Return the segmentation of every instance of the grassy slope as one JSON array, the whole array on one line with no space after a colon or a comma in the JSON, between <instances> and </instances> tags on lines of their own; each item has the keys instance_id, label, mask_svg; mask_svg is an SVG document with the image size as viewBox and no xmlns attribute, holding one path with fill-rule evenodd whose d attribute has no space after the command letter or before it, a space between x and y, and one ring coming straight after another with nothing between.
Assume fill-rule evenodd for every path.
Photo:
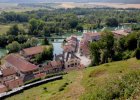
<instances>
[{"instance_id":1,"label":"grassy slope","mask_svg":"<svg viewBox=\"0 0 140 100\"><path fill-rule=\"evenodd\" d=\"M50 100L49 98L53 97L54 96L58 96L58 92L59 94L62 93L64 94L67 90L67 88L66 86L64 91L59 91L60 88L66 83L70 84L70 83L74 81L74 77L78 76L77 75L76 71L74 71L72 72L71 73L64 76L63 80L60 80L52 82L45 84L32 88L28 90L26 90L22 93L15 95L6 99L7 100ZM48 88L47 89L47 91L44 90L44 87Z\"/></svg>"},{"instance_id":2,"label":"grassy slope","mask_svg":"<svg viewBox=\"0 0 140 100\"><path fill-rule=\"evenodd\" d=\"M123 88L125 92L126 87L125 89L124 87L126 86L128 88L131 88L132 92L131 90L131 92L134 93L133 90L137 89L134 87L140 87L140 83L139 85L140 80L135 80L135 76L131 78L133 79L131 80L129 80L130 76L129 77L130 73L136 72L134 71L139 71L140 73L140 61L139 61L134 58L124 61L110 63L101 65L95 68L89 68L84 71L84 76L85 76L83 80L83 85L84 85L86 90L85 95L81 96L81 99L85 100L86 97L86 100L96 100L94 99L103 100L111 100L110 98L106 99L104 99L102 98L109 95L109 96L113 95L110 93L115 93L120 92ZM120 100L124 100L128 98L126 96L126 98L124 97L128 94L126 93L127 94L122 94L122 96L120 96ZM130 86L131 83L126 83L130 81L132 82L132 85L135 84L137 86L132 87L132 88ZM124 85L123 86L121 90L120 85L121 87L120 83ZM134 98L132 97L137 95L134 94L131 96L128 97ZM125 76L125 79L123 79L122 80L122 76ZM139 94L136 100L139 100ZM104 93L108 91L108 94ZM133 83L133 81L137 81L135 82ZM139 84L136 84L134 83L138 83ZM118 92L117 90L118 88ZM119 100L118 98L117 100ZM127 76L127 79L126 77ZM124 81L125 80L125 83Z\"/></svg>"},{"instance_id":3,"label":"grassy slope","mask_svg":"<svg viewBox=\"0 0 140 100\"><path fill-rule=\"evenodd\" d=\"M105 87L111 80L113 81L119 79L117 78L127 74L140 69L140 61L139 61L134 58L124 61L116 62L105 64L95 67L88 68L84 70L78 71L73 71L66 75L65 75L63 80L61 80L49 83L27 90L22 93L6 99L9 100L19 100L20 97L20 100L35 100L33 99L42 100L77 100L77 98L85 100L96 100L94 99L93 99L97 92L100 92L97 90L103 90L107 87ZM59 91L59 90L65 83L69 83L70 84L66 86L63 91ZM48 89L48 92L46 92L42 89L45 87L49 88ZM137 98L139 99L139 95ZM84 93L84 94L81 93L85 92ZM104 99L99 99L102 100ZM103 94L102 92L101 94ZM82 76L84 77L81 77ZM80 85L81 84L83 85Z\"/></svg>"}]
</instances>

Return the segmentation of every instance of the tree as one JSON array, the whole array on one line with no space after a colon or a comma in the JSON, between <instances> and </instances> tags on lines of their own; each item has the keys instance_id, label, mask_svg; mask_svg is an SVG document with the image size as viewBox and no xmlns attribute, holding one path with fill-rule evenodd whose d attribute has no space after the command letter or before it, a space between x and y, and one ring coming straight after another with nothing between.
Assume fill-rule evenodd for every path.
<instances>
[{"instance_id":1,"label":"tree","mask_svg":"<svg viewBox=\"0 0 140 100\"><path fill-rule=\"evenodd\" d=\"M100 51L99 46L97 42L94 42L90 43L90 50L92 62L92 65L99 65L100 61Z\"/></svg>"},{"instance_id":2,"label":"tree","mask_svg":"<svg viewBox=\"0 0 140 100\"><path fill-rule=\"evenodd\" d=\"M13 42L6 46L6 49L8 49L9 53L18 52L21 48L20 44L16 41Z\"/></svg>"},{"instance_id":3,"label":"tree","mask_svg":"<svg viewBox=\"0 0 140 100\"><path fill-rule=\"evenodd\" d=\"M20 43L25 43L28 39L28 35L19 35L16 37L16 41L18 41Z\"/></svg>"},{"instance_id":4,"label":"tree","mask_svg":"<svg viewBox=\"0 0 140 100\"><path fill-rule=\"evenodd\" d=\"M83 31L83 27L80 25L79 24L76 28L77 31L81 31L82 32Z\"/></svg>"},{"instance_id":5,"label":"tree","mask_svg":"<svg viewBox=\"0 0 140 100\"><path fill-rule=\"evenodd\" d=\"M33 37L34 38L32 38L29 40L28 41L32 47L37 46L37 45L39 42L39 40L38 39Z\"/></svg>"},{"instance_id":6,"label":"tree","mask_svg":"<svg viewBox=\"0 0 140 100\"><path fill-rule=\"evenodd\" d=\"M70 20L69 23L71 28L73 29L77 27L78 23L78 21L73 19L74 20Z\"/></svg>"},{"instance_id":7,"label":"tree","mask_svg":"<svg viewBox=\"0 0 140 100\"><path fill-rule=\"evenodd\" d=\"M50 37L51 31L50 33L50 28L48 27L44 27L43 31L44 35Z\"/></svg>"},{"instance_id":8,"label":"tree","mask_svg":"<svg viewBox=\"0 0 140 100\"><path fill-rule=\"evenodd\" d=\"M127 49L132 50L136 49L137 47L137 33L131 33L133 34L129 34L126 38L125 44L127 48Z\"/></svg>"},{"instance_id":9,"label":"tree","mask_svg":"<svg viewBox=\"0 0 140 100\"><path fill-rule=\"evenodd\" d=\"M119 24L116 18L107 18L105 23L106 23L107 26L113 27L117 27Z\"/></svg>"},{"instance_id":10,"label":"tree","mask_svg":"<svg viewBox=\"0 0 140 100\"><path fill-rule=\"evenodd\" d=\"M46 37L45 39L44 37L43 42L42 44L45 45L49 45L49 41Z\"/></svg>"},{"instance_id":11,"label":"tree","mask_svg":"<svg viewBox=\"0 0 140 100\"><path fill-rule=\"evenodd\" d=\"M53 60L53 47L52 46L44 48L43 52L42 53L35 56L35 62L40 63L46 60Z\"/></svg>"},{"instance_id":12,"label":"tree","mask_svg":"<svg viewBox=\"0 0 140 100\"><path fill-rule=\"evenodd\" d=\"M16 24L11 27L10 28L7 33L9 35L17 35L21 32L20 31L17 24Z\"/></svg>"},{"instance_id":13,"label":"tree","mask_svg":"<svg viewBox=\"0 0 140 100\"><path fill-rule=\"evenodd\" d=\"M140 48L137 48L135 53L136 55L136 57L139 61L140 57Z\"/></svg>"},{"instance_id":14,"label":"tree","mask_svg":"<svg viewBox=\"0 0 140 100\"><path fill-rule=\"evenodd\" d=\"M40 35L39 32L40 34L42 30L43 32L43 30L45 23L44 21L35 19L34 18L30 20L29 23L30 27L29 28L29 33L32 35Z\"/></svg>"},{"instance_id":15,"label":"tree","mask_svg":"<svg viewBox=\"0 0 140 100\"><path fill-rule=\"evenodd\" d=\"M0 35L0 47L4 47L8 44L7 41L8 40L6 35Z\"/></svg>"},{"instance_id":16,"label":"tree","mask_svg":"<svg viewBox=\"0 0 140 100\"><path fill-rule=\"evenodd\" d=\"M101 34L101 38L99 42L99 44L101 51L101 63L106 63L112 61L114 57L115 52L114 49L114 40L115 42L113 33L107 30L103 31Z\"/></svg>"}]
</instances>

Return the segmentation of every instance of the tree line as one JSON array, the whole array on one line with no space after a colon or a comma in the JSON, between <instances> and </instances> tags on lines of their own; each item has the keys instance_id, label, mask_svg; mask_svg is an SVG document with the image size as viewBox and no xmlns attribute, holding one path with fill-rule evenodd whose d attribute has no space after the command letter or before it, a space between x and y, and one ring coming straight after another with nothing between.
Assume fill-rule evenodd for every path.
<instances>
[{"instance_id":1,"label":"tree line","mask_svg":"<svg viewBox=\"0 0 140 100\"><path fill-rule=\"evenodd\" d=\"M83 31L83 29L93 30L91 29L101 28L105 26L114 27L115 27L121 24L122 23L139 23L140 21L140 14L139 16L140 10L138 9L122 9L104 8L93 8L95 9L89 8L75 8L71 9L63 9L45 10L30 11L18 13L16 12L2 12L0 15L0 21L1 23L5 23L22 22L30 24L29 26L31 34L34 34L39 35L37 34L41 32L39 31L44 31L49 35L54 33L60 35L63 33L82 31ZM139 28L139 27L134 25L133 28L134 30ZM39 24L39 26L36 25Z\"/></svg>"},{"instance_id":2,"label":"tree line","mask_svg":"<svg viewBox=\"0 0 140 100\"><path fill-rule=\"evenodd\" d=\"M97 65L110 62L115 61L125 60L130 58L133 57L137 57L135 58L140 59L140 31L134 32L125 37L126 36L119 38L115 38L115 37L112 32L105 30L106 31L102 32L101 39L98 41L91 42L89 46L90 50L90 54L92 61L92 65Z\"/></svg>"}]
</instances>

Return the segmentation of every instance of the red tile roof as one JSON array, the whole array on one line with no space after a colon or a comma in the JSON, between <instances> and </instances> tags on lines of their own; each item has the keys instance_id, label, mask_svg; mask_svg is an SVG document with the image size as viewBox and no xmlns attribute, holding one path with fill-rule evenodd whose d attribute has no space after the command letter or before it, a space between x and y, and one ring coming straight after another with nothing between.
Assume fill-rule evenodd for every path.
<instances>
[{"instance_id":1,"label":"red tile roof","mask_svg":"<svg viewBox=\"0 0 140 100\"><path fill-rule=\"evenodd\" d=\"M14 68L5 68L7 69L3 69L1 70L4 77L11 75L16 74L16 72Z\"/></svg>"},{"instance_id":2,"label":"red tile roof","mask_svg":"<svg viewBox=\"0 0 140 100\"><path fill-rule=\"evenodd\" d=\"M49 64L44 66L44 69L45 71L52 70L52 69L62 67L62 63L59 61L52 61L50 62L49 63Z\"/></svg>"},{"instance_id":3,"label":"red tile roof","mask_svg":"<svg viewBox=\"0 0 140 100\"><path fill-rule=\"evenodd\" d=\"M85 33L85 35L92 36L97 36L102 35L100 33L96 32L87 32L89 33Z\"/></svg>"},{"instance_id":4,"label":"red tile roof","mask_svg":"<svg viewBox=\"0 0 140 100\"><path fill-rule=\"evenodd\" d=\"M11 89L18 87L22 85L23 85L23 81L20 77L19 79L12 80L10 81L6 81L5 83L8 88Z\"/></svg>"},{"instance_id":5,"label":"red tile roof","mask_svg":"<svg viewBox=\"0 0 140 100\"><path fill-rule=\"evenodd\" d=\"M23 51L26 56L30 56L38 54L43 52L43 51L45 47L43 46L35 46L37 47L26 48L28 49L23 49Z\"/></svg>"},{"instance_id":6,"label":"red tile roof","mask_svg":"<svg viewBox=\"0 0 140 100\"><path fill-rule=\"evenodd\" d=\"M100 33L96 32L87 32L89 33L85 33L84 32L83 37L86 41L96 40L99 40L101 35Z\"/></svg>"},{"instance_id":7,"label":"red tile roof","mask_svg":"<svg viewBox=\"0 0 140 100\"><path fill-rule=\"evenodd\" d=\"M54 67L61 66L62 68L61 64L62 65L60 61L51 61L50 63L52 67Z\"/></svg>"},{"instance_id":8,"label":"red tile roof","mask_svg":"<svg viewBox=\"0 0 140 100\"><path fill-rule=\"evenodd\" d=\"M6 92L7 91L7 87L5 85L1 84L0 85L0 93Z\"/></svg>"},{"instance_id":9,"label":"red tile roof","mask_svg":"<svg viewBox=\"0 0 140 100\"><path fill-rule=\"evenodd\" d=\"M36 65L32 64L24 59L20 56L15 54L11 54L7 56L5 60L9 63L20 71L23 72L28 72L33 71L38 69L38 67Z\"/></svg>"},{"instance_id":10,"label":"red tile roof","mask_svg":"<svg viewBox=\"0 0 140 100\"><path fill-rule=\"evenodd\" d=\"M67 41L71 41L69 40L76 41L77 41L77 36L72 35L71 37L70 35L70 37L65 40Z\"/></svg>"},{"instance_id":11,"label":"red tile roof","mask_svg":"<svg viewBox=\"0 0 140 100\"><path fill-rule=\"evenodd\" d=\"M38 73L40 74L36 74L35 77L36 78L42 78L46 76L46 74L44 73Z\"/></svg>"},{"instance_id":12,"label":"red tile roof","mask_svg":"<svg viewBox=\"0 0 140 100\"><path fill-rule=\"evenodd\" d=\"M127 36L129 33L125 30L122 29L120 30L111 31L115 34L122 35L123 36Z\"/></svg>"},{"instance_id":13,"label":"red tile roof","mask_svg":"<svg viewBox=\"0 0 140 100\"><path fill-rule=\"evenodd\" d=\"M70 44L68 45L63 46L64 51L67 52L75 51L75 48L71 45Z\"/></svg>"}]
</instances>

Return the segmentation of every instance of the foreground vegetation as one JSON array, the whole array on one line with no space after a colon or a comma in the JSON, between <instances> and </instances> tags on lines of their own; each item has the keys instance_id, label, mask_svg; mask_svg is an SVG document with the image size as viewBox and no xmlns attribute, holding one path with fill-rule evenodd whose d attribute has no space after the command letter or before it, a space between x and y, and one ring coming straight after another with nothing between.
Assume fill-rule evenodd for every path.
<instances>
[{"instance_id":1,"label":"foreground vegetation","mask_svg":"<svg viewBox=\"0 0 140 100\"><path fill-rule=\"evenodd\" d=\"M111 32L106 30L101 33L101 39L99 41L95 41L91 42L89 46L91 55L92 63L92 65L97 65L110 62L115 61L125 60L130 58L135 57L138 59L140 59L140 38L139 40L140 36L140 31L136 31L131 33L126 36L124 36L120 38L116 38L114 34Z\"/></svg>"},{"instance_id":2,"label":"foreground vegetation","mask_svg":"<svg viewBox=\"0 0 140 100\"><path fill-rule=\"evenodd\" d=\"M99 66L87 68L83 70L69 72L68 74L64 75L64 79L53 82L48 83L32 88L14 96L7 98L7 100L17 100L17 98L21 100L30 100L35 99L48 100L53 98L53 100L63 100L61 99L68 100L75 100L79 99L84 100L111 100L113 99L118 100L131 99L135 99L139 100L140 98L139 94L140 92L140 88L139 90L140 84L140 69L139 64L140 66L140 61L135 59L136 58L133 58L123 61L116 62L104 64Z\"/></svg>"},{"instance_id":3,"label":"foreground vegetation","mask_svg":"<svg viewBox=\"0 0 140 100\"><path fill-rule=\"evenodd\" d=\"M85 95L82 96L81 99L86 100L113 100L111 99L120 100L124 100L128 99L132 100L134 99L139 100L140 98L139 94L140 92L140 72L139 68L140 70L139 64L140 66L140 61L137 61L137 60L133 58L125 61L116 62L105 64L98 66L93 70L93 68L88 69L84 71L85 75L85 77L83 81L83 83L86 89L86 91Z\"/></svg>"}]
</instances>

